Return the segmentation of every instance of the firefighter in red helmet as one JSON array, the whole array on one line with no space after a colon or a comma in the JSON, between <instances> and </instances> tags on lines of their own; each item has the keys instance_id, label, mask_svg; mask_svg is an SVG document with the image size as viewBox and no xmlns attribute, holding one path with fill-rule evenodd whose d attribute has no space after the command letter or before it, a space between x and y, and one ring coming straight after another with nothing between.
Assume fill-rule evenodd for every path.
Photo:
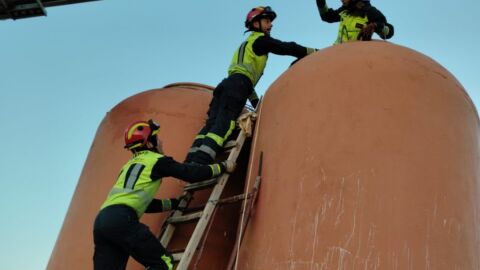
<instances>
[{"instance_id":1,"label":"firefighter in red helmet","mask_svg":"<svg viewBox=\"0 0 480 270\"><path fill-rule=\"evenodd\" d=\"M239 116L245 105L248 98L255 108L259 100L254 88L261 77L265 68L269 53L293 56L299 59L315 51L316 49L304 47L293 42L285 42L275 39L270 36L274 21L277 16L270 6L259 6L250 10L246 17L245 26L250 34L247 38L235 51L228 69L228 76L215 88L208 112L208 118L205 124L196 137L185 161L203 164L213 163L217 154L223 147L224 143L232 132L235 126L235 121Z\"/></svg>"},{"instance_id":2,"label":"firefighter in red helmet","mask_svg":"<svg viewBox=\"0 0 480 270\"><path fill-rule=\"evenodd\" d=\"M129 255L150 270L172 270L173 262L171 257L148 227L139 221L144 213L153 213L173 210L178 207L179 199L168 199L160 200L154 198L160 186L163 177L172 176L190 182L200 181L213 178L225 172L232 172L236 165L230 161L225 161L220 163L200 166L189 164L182 164L163 154L162 144L157 135L161 127L153 121L148 121L137 121L129 125L125 131L125 148L131 151L133 156L121 169L117 179L95 220L93 233L95 246L94 259L94 270L121 270L125 269Z\"/></svg>"}]
</instances>

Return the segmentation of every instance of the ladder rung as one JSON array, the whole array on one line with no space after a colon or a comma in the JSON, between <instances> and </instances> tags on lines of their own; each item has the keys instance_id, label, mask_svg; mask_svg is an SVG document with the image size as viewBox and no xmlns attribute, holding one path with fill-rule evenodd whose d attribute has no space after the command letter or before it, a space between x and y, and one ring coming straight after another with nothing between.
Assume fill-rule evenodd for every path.
<instances>
[{"instance_id":1,"label":"ladder rung","mask_svg":"<svg viewBox=\"0 0 480 270\"><path fill-rule=\"evenodd\" d=\"M190 221L195 219L199 219L202 216L203 212L204 211L199 211L193 213L180 216L174 216L167 219L167 222L171 224L180 223Z\"/></svg>"},{"instance_id":2,"label":"ladder rung","mask_svg":"<svg viewBox=\"0 0 480 270\"><path fill-rule=\"evenodd\" d=\"M237 142L234 140L229 140L231 141L227 141L223 147L225 149L229 149L233 148L237 146Z\"/></svg>"},{"instance_id":3,"label":"ladder rung","mask_svg":"<svg viewBox=\"0 0 480 270\"><path fill-rule=\"evenodd\" d=\"M211 179L195 183L189 184L184 187L184 191L191 191L198 190L209 187L214 185L218 182L217 178L213 178L215 179Z\"/></svg>"},{"instance_id":4,"label":"ladder rung","mask_svg":"<svg viewBox=\"0 0 480 270\"><path fill-rule=\"evenodd\" d=\"M203 209L197 212L193 212L189 214L174 215L166 220L168 224L163 233L162 242L166 248L175 228L174 223L186 222L195 219L199 219L185 249L184 250L170 251L173 257L175 262L178 262L176 269L179 270L187 270L192 259L206 230L212 216L219 202L228 203L239 201L250 197L250 194L241 194L225 199L220 199L229 177L229 174L223 174L220 177L196 183L186 185L183 192L192 195L192 191L215 185L212 190L209 198ZM226 151L230 152L228 155L228 160L236 161L241 151L247 136L244 129L241 129L236 137L236 140L225 143L224 147ZM175 212L180 214L180 210Z\"/></svg>"},{"instance_id":5,"label":"ladder rung","mask_svg":"<svg viewBox=\"0 0 480 270\"><path fill-rule=\"evenodd\" d=\"M177 252L179 253L175 253L171 254L173 258L174 262L179 262L183 256L184 254L184 252Z\"/></svg>"},{"instance_id":6,"label":"ladder rung","mask_svg":"<svg viewBox=\"0 0 480 270\"><path fill-rule=\"evenodd\" d=\"M221 199L218 202L218 204L228 204L237 202L245 200L245 198L249 198L252 196L249 194L241 194L237 195Z\"/></svg>"}]
</instances>

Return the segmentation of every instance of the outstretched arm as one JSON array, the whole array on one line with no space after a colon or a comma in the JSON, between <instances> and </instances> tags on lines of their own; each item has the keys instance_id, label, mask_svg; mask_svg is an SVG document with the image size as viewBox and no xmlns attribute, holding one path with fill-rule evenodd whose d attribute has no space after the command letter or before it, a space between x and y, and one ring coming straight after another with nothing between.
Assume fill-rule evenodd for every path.
<instances>
[{"instance_id":1,"label":"outstretched arm","mask_svg":"<svg viewBox=\"0 0 480 270\"><path fill-rule=\"evenodd\" d=\"M386 17L379 10L372 6L367 11L367 16L369 20L369 23L375 23L375 33L376 33L383 39L388 39L392 37L394 33L394 28L392 24L387 23Z\"/></svg>"},{"instance_id":2,"label":"outstretched arm","mask_svg":"<svg viewBox=\"0 0 480 270\"><path fill-rule=\"evenodd\" d=\"M323 21L331 23L340 21L340 17L339 13L343 10L342 8L335 10L332 9L327 6L325 0L316 0L317 5L320 16Z\"/></svg>"},{"instance_id":3,"label":"outstretched arm","mask_svg":"<svg viewBox=\"0 0 480 270\"><path fill-rule=\"evenodd\" d=\"M264 55L270 53L281 55L288 55L293 56L298 58L302 58L307 55L317 50L316 49L304 47L294 42L284 42L273 38L269 36L262 36L255 40L254 44L252 46L254 52L258 55Z\"/></svg>"},{"instance_id":4,"label":"outstretched arm","mask_svg":"<svg viewBox=\"0 0 480 270\"><path fill-rule=\"evenodd\" d=\"M152 170L152 179L159 179L162 177L166 177L170 176L189 182L196 182L205 180L213 178L221 174L226 171L225 165L221 163L217 163L209 165L204 165L184 163L180 163L176 161L172 158L167 156L165 156L158 159Z\"/></svg>"}]
</instances>

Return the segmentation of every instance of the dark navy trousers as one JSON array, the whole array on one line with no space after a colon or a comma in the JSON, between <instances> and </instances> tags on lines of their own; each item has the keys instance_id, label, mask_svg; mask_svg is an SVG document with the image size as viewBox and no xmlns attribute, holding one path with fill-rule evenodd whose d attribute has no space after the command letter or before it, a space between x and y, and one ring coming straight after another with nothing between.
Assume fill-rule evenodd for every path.
<instances>
[{"instance_id":1,"label":"dark navy trousers","mask_svg":"<svg viewBox=\"0 0 480 270\"><path fill-rule=\"evenodd\" d=\"M223 144L231 134L235 126L235 122L240 115L244 108L247 100L254 90L252 83L248 77L242 74L232 74L221 82L215 89L213 94L213 98L209 106L208 117L205 124L199 132L192 145L185 161L188 162L194 162L202 164L209 164L213 163L218 152L223 148Z\"/></svg>"},{"instance_id":2,"label":"dark navy trousers","mask_svg":"<svg viewBox=\"0 0 480 270\"><path fill-rule=\"evenodd\" d=\"M162 256L169 256L164 248L146 225L139 222L136 212L130 207L123 205L113 205L105 208L100 211L95 220L93 233L95 246L93 261L94 261L94 270L125 270L129 256L131 256L137 261L149 269L154 270L169 270Z\"/></svg>"}]
</instances>

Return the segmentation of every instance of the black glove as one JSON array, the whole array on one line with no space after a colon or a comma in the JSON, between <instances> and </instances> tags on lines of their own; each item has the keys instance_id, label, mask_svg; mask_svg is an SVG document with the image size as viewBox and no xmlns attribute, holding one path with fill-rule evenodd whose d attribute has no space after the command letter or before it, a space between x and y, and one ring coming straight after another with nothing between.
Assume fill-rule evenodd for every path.
<instances>
[{"instance_id":1,"label":"black glove","mask_svg":"<svg viewBox=\"0 0 480 270\"><path fill-rule=\"evenodd\" d=\"M326 3L326 1L324 0L316 0L316 2L319 9L320 7L320 9L324 7L325 7Z\"/></svg>"},{"instance_id":2,"label":"black glove","mask_svg":"<svg viewBox=\"0 0 480 270\"><path fill-rule=\"evenodd\" d=\"M258 105L259 99L257 94L255 90L253 90L251 94L248 98L248 99L253 107L254 109Z\"/></svg>"},{"instance_id":3,"label":"black glove","mask_svg":"<svg viewBox=\"0 0 480 270\"><path fill-rule=\"evenodd\" d=\"M360 30L360 33L358 37L358 40L369 41L372 39L372 36L375 31L376 27L376 24L374 23L369 23Z\"/></svg>"},{"instance_id":4,"label":"black glove","mask_svg":"<svg viewBox=\"0 0 480 270\"><path fill-rule=\"evenodd\" d=\"M181 211L186 209L191 199L192 199L191 196L185 194L175 199L171 199L172 207L173 210L179 210Z\"/></svg>"},{"instance_id":5,"label":"black glove","mask_svg":"<svg viewBox=\"0 0 480 270\"><path fill-rule=\"evenodd\" d=\"M171 206L171 210L176 210L178 209L179 201L180 203L179 199L171 198L173 199L170 199Z\"/></svg>"},{"instance_id":6,"label":"black glove","mask_svg":"<svg viewBox=\"0 0 480 270\"><path fill-rule=\"evenodd\" d=\"M250 100L250 102L254 109L255 108L256 108L258 104L259 100L258 98L256 99L254 99Z\"/></svg>"}]
</instances>

